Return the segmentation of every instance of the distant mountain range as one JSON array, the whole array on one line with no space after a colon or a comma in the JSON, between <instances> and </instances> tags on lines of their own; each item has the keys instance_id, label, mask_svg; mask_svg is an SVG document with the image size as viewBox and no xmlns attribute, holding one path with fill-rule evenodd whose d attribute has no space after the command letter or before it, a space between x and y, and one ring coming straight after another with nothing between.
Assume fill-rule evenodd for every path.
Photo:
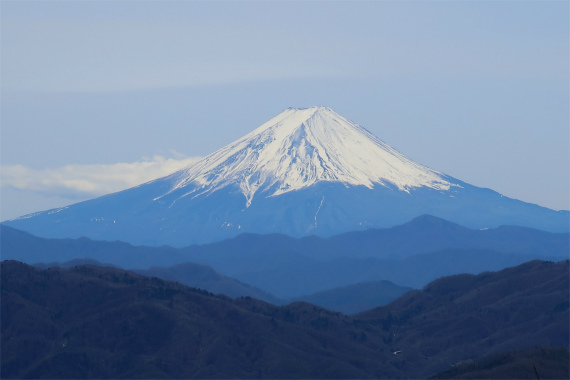
<instances>
[{"instance_id":1,"label":"distant mountain range","mask_svg":"<svg viewBox=\"0 0 570 380\"><path fill-rule=\"evenodd\" d=\"M423 216L403 225L387 229L356 232L325 238L312 237L297 239L281 235L257 235L245 234L222 242L178 249L169 247L139 247L120 242L100 242L87 239L44 239L4 226L0 226L2 258L19 260L29 263L64 262L80 258L88 258L129 269L134 269L194 286L206 286L196 283L196 265L183 263L198 263L208 265L221 274L201 274L200 276L221 276L218 285L211 283L205 287L211 291L222 291L217 287L229 277L239 280L243 285L224 290L228 295L248 295L277 303L276 298L289 299L364 282L386 280L401 286L419 288L441 276L460 273L478 273L488 270L497 270L533 259L561 260L570 257L569 234L546 232L518 227L504 227L486 230L471 230L435 217ZM259 289L243 288L244 283Z\"/></svg>"},{"instance_id":2,"label":"distant mountain range","mask_svg":"<svg viewBox=\"0 0 570 380\"><path fill-rule=\"evenodd\" d=\"M389 281L382 280L360 283L319 292L313 294L287 299L276 297L257 288L220 274L215 271L209 266L187 262L169 267L154 267L144 270L134 270L133 272L146 276L155 277L165 280L178 282L185 285L205 290L217 294L222 294L233 298L246 296L269 302L275 305L282 305L298 301L304 301L330 310L348 314L352 314L387 304L413 288L399 286ZM109 264L103 264L91 259L77 259L66 262L38 263L34 264L35 267L45 269L56 267L63 268L70 268L81 265L93 265L105 267L116 267Z\"/></svg>"},{"instance_id":3,"label":"distant mountain range","mask_svg":"<svg viewBox=\"0 0 570 380\"><path fill-rule=\"evenodd\" d=\"M409 292L388 305L349 317L301 302L279 307L249 297L232 299L154 278L145 277L116 268L87 266L41 270L15 261L2 261L1 267L2 307L1 332L1 378L423 378L435 375L444 379L446 374L496 373L498 378L536 378L534 366L542 378L568 378L569 314L569 264L568 260L558 263L534 261L493 273L451 276L432 282L423 289ZM516 372L501 373L509 363L518 367ZM496 358L504 358L501 368Z\"/></svg>"},{"instance_id":4,"label":"distant mountain range","mask_svg":"<svg viewBox=\"0 0 570 380\"><path fill-rule=\"evenodd\" d=\"M334 311L338 311L347 314L353 314L387 304L395 299L412 290L412 288L399 286L389 281L384 280L359 283L347 286L319 292L309 295L295 298L289 301L301 301L316 305Z\"/></svg>"},{"instance_id":5,"label":"distant mountain range","mask_svg":"<svg viewBox=\"0 0 570 380\"><path fill-rule=\"evenodd\" d=\"M23 216L0 224L0 252L2 260L1 378L420 378L487 377L568 378L570 214L511 199L489 189L478 188L410 160L356 124L323 106L304 109L287 109L248 134L176 173L123 191L73 205Z\"/></svg>"},{"instance_id":6,"label":"distant mountain range","mask_svg":"<svg viewBox=\"0 0 570 380\"><path fill-rule=\"evenodd\" d=\"M278 305L285 304L288 300L278 298L260 289L241 282L229 277L222 275L209 266L190 262L186 262L167 267L159 267L155 266L148 269L137 269L131 270L135 273L151 277L156 277L164 280L177 282L191 287L200 289L217 294L222 294L233 298L243 296L247 296L272 303ZM92 259L75 259L64 262L44 262L34 263L33 266L38 268L45 269L56 267L63 268L70 268L82 265L92 265L96 266L118 268L115 264L101 263ZM397 297L393 297L384 303L386 303ZM378 306L382 304L377 304L373 306ZM364 308L358 311L366 310Z\"/></svg>"},{"instance_id":7,"label":"distant mountain range","mask_svg":"<svg viewBox=\"0 0 570 380\"><path fill-rule=\"evenodd\" d=\"M371 134L366 130L324 106L304 109L287 109L250 133L184 169L170 175L127 190L65 207L27 215L3 223L42 237L61 238L78 238L85 236L93 239L111 241L119 240L139 245L159 246L166 245L178 247L219 241L245 233L268 234L277 233L298 237L314 235L325 237L351 231L392 227L424 214L434 215L470 228L494 228L504 225L524 226L554 232L569 232L569 211L556 211L508 198L492 190L476 187L412 161Z\"/></svg>"}]
</instances>

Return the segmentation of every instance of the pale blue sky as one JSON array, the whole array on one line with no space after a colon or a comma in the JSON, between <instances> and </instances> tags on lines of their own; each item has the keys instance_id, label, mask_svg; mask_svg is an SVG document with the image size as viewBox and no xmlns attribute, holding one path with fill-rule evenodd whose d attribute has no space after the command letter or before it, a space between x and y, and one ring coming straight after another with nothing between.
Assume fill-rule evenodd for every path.
<instances>
[{"instance_id":1,"label":"pale blue sky","mask_svg":"<svg viewBox=\"0 0 570 380\"><path fill-rule=\"evenodd\" d=\"M489 187L511 197L557 209L569 209L570 170L569 155L569 4L565 1L382 2L302 1L287 2L91 1L81 2L1 1L1 100L2 220L92 197L121 185L93 185L98 181L111 181L108 174L153 169L152 173L133 174L125 186L171 168L172 160L206 155L247 133L287 107L328 106L367 129L412 159L477 186Z\"/></svg>"}]
</instances>

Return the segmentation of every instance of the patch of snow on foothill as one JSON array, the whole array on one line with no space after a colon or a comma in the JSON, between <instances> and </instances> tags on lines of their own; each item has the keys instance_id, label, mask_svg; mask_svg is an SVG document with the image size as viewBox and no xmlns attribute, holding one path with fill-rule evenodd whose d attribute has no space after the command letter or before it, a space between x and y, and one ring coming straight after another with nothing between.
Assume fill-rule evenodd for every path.
<instances>
[{"instance_id":1,"label":"patch of snow on foothill","mask_svg":"<svg viewBox=\"0 0 570 380\"><path fill-rule=\"evenodd\" d=\"M372 188L376 185L386 186L391 185L407 193L411 188L424 187L440 190L446 190L455 185L444 179L442 174L410 160L358 125L346 119L327 107L314 107L303 109L287 109L250 133L171 176L175 184L167 194L188 187L188 192L182 195L195 197L232 185L237 185L246 199L246 206L250 205L256 193L267 192L267 196L275 196L310 186L322 181L337 182L356 186L360 185Z\"/></svg>"}]
</instances>

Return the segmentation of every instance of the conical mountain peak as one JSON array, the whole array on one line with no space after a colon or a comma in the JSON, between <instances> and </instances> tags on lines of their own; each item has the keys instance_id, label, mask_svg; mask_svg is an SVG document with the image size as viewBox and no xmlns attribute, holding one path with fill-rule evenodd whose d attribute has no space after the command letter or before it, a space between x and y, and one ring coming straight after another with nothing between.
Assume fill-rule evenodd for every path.
<instances>
[{"instance_id":1,"label":"conical mountain peak","mask_svg":"<svg viewBox=\"0 0 570 380\"><path fill-rule=\"evenodd\" d=\"M187 168L172 175L175 184L167 194L175 193L179 197L195 197L230 186L238 187L245 197L247 207L256 195L274 196L308 187L324 181L342 183L348 186L365 186L369 188L376 186L395 187L403 191L424 186L435 189L446 190L452 185L442 174L414 162L393 149L366 130L327 107L313 107L302 109L288 108L245 136L213 153Z\"/></svg>"},{"instance_id":2,"label":"conical mountain peak","mask_svg":"<svg viewBox=\"0 0 570 380\"><path fill-rule=\"evenodd\" d=\"M310 235L329 236L350 231L401 225L420 215L428 214L471 228L491 228L503 225L519 225L556 232L568 232L568 212L559 212L511 199L489 189L482 189L442 174L410 160L361 127L326 107L313 107L304 109L287 109L246 135L180 171L133 188L62 208L32 214L4 223L39 236L55 238L77 238L83 236L99 240L121 240L132 244L184 246L220 241L246 232L260 234L279 233L297 237Z\"/></svg>"}]
</instances>

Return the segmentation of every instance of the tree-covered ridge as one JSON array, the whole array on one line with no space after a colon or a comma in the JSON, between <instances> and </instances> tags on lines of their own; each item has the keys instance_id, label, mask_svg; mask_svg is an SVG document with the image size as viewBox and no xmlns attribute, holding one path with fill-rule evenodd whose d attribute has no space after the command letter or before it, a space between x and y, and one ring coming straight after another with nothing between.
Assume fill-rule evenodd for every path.
<instances>
[{"instance_id":1,"label":"tree-covered ridge","mask_svg":"<svg viewBox=\"0 0 570 380\"><path fill-rule=\"evenodd\" d=\"M426 377L445 370L455 363L476 359L488 354L545 346L568 348L568 261L557 263L535 261L494 273L450 276L433 282L420 291L410 292L386 306L350 317L305 303L295 303L280 307L248 297L235 299L114 268L83 266L66 269L55 268L42 270L14 261L2 262L2 378L351 378L369 378Z\"/></svg>"}]
</instances>

